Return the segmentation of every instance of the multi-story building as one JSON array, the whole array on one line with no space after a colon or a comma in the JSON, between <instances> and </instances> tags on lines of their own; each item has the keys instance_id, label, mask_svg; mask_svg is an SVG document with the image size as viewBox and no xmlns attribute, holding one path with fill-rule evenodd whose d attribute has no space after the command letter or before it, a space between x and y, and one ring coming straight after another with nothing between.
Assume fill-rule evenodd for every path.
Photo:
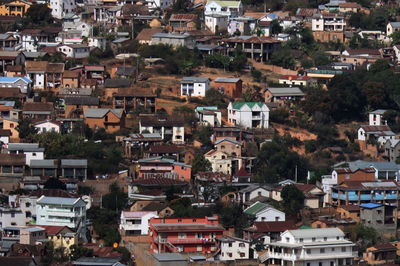
<instances>
[{"instance_id":1,"label":"multi-story building","mask_svg":"<svg viewBox=\"0 0 400 266\"><path fill-rule=\"evenodd\" d=\"M164 178L173 179L181 181L185 181L190 182L191 177L191 173L192 167L189 165L170 159L159 157L151 157L153 158L140 159L138 162L138 178L149 179L155 178L157 179Z\"/></svg>"},{"instance_id":2,"label":"multi-story building","mask_svg":"<svg viewBox=\"0 0 400 266\"><path fill-rule=\"evenodd\" d=\"M156 114L156 115L145 114L140 116L139 127L139 133L160 133L163 140L167 140L171 139L174 144L183 144L185 141L185 133L184 122L182 118Z\"/></svg>"},{"instance_id":3,"label":"multi-story building","mask_svg":"<svg viewBox=\"0 0 400 266\"><path fill-rule=\"evenodd\" d=\"M312 19L312 29L315 40L323 42L337 41L344 42L344 30L346 23L343 15L328 13L323 14L319 13L314 15Z\"/></svg>"},{"instance_id":4,"label":"multi-story building","mask_svg":"<svg viewBox=\"0 0 400 266\"><path fill-rule=\"evenodd\" d=\"M197 77L183 77L181 81L181 96L198 97L205 97L207 91L210 87L210 82L209 78Z\"/></svg>"},{"instance_id":5,"label":"multi-story building","mask_svg":"<svg viewBox=\"0 0 400 266\"><path fill-rule=\"evenodd\" d=\"M278 265L305 265L310 266L349 265L353 265L353 260L357 255L353 250L354 243L345 239L343 231L337 228L320 228L316 229L310 229L288 230L282 233L280 241L269 243L266 253L261 254L259 258L262 263Z\"/></svg>"},{"instance_id":6,"label":"multi-story building","mask_svg":"<svg viewBox=\"0 0 400 266\"><path fill-rule=\"evenodd\" d=\"M145 110L154 113L156 109L156 101L157 95L151 91L143 89L144 90L129 88L118 88L118 90L115 94L114 92L112 97L113 101L113 108L123 108L125 111L127 113L133 110L138 111Z\"/></svg>"},{"instance_id":7,"label":"multi-story building","mask_svg":"<svg viewBox=\"0 0 400 266\"><path fill-rule=\"evenodd\" d=\"M239 78L227 78L219 77L214 80L214 86L225 95L231 98L237 98L241 97L242 93L242 87L243 81Z\"/></svg>"},{"instance_id":8,"label":"multi-story building","mask_svg":"<svg viewBox=\"0 0 400 266\"><path fill-rule=\"evenodd\" d=\"M205 7L205 9L204 13L206 16L211 15L221 15L229 17L237 17L243 15L244 10L243 9L243 5L241 1L222 1L215 0L211 1L208 1Z\"/></svg>"},{"instance_id":9,"label":"multi-story building","mask_svg":"<svg viewBox=\"0 0 400 266\"><path fill-rule=\"evenodd\" d=\"M86 238L86 203L80 198L71 198L53 197L41 196L36 203L36 217L37 215L36 224L39 225L63 226L67 226L75 230L82 238Z\"/></svg>"},{"instance_id":10,"label":"multi-story building","mask_svg":"<svg viewBox=\"0 0 400 266\"><path fill-rule=\"evenodd\" d=\"M378 203L369 202L360 204L360 222L366 226L374 228L378 232L388 237L396 235L397 223L397 210L396 206L386 205Z\"/></svg>"},{"instance_id":11,"label":"multi-story building","mask_svg":"<svg viewBox=\"0 0 400 266\"><path fill-rule=\"evenodd\" d=\"M195 252L199 253L208 254L217 250L216 243L216 238L222 237L224 229L219 223L218 217L207 217L203 218L151 218L149 224L149 233L151 240L150 250L152 253L171 252L178 252L191 253Z\"/></svg>"},{"instance_id":12,"label":"multi-story building","mask_svg":"<svg viewBox=\"0 0 400 266\"><path fill-rule=\"evenodd\" d=\"M230 261L247 259L251 259L250 251L251 241L249 240L239 238L230 236L224 236L220 238L217 238L217 242L220 250L219 256L219 260L224 261Z\"/></svg>"},{"instance_id":13,"label":"multi-story building","mask_svg":"<svg viewBox=\"0 0 400 266\"><path fill-rule=\"evenodd\" d=\"M123 236L148 235L149 223L150 218L157 218L158 216L156 211L121 211L121 221L119 227L120 231Z\"/></svg>"},{"instance_id":14,"label":"multi-story building","mask_svg":"<svg viewBox=\"0 0 400 266\"><path fill-rule=\"evenodd\" d=\"M26 165L30 165L31 160L43 160L44 158L44 148L40 148L38 143L9 143L8 147L7 149L9 154L25 154L26 160Z\"/></svg>"},{"instance_id":15,"label":"multi-story building","mask_svg":"<svg viewBox=\"0 0 400 266\"><path fill-rule=\"evenodd\" d=\"M76 3L75 0L52 0L49 2L52 12L52 16L58 19L61 19L66 15L74 12L76 7Z\"/></svg>"},{"instance_id":16,"label":"multi-story building","mask_svg":"<svg viewBox=\"0 0 400 266\"><path fill-rule=\"evenodd\" d=\"M222 122L221 118L222 120L221 110L219 110L217 106L199 106L195 108L196 115L199 119L199 123L205 125L209 125L213 127L216 126L221 126Z\"/></svg>"},{"instance_id":17,"label":"multi-story building","mask_svg":"<svg viewBox=\"0 0 400 266\"><path fill-rule=\"evenodd\" d=\"M269 109L265 103L257 102L231 102L228 106L228 122L234 125L241 126L247 128L269 128Z\"/></svg>"}]
</instances>

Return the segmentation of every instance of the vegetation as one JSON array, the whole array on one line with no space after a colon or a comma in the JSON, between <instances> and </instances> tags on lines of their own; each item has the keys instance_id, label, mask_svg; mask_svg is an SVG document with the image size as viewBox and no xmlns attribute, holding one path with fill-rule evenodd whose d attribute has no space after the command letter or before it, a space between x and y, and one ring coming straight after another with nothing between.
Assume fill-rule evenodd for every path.
<instances>
[{"instance_id":1,"label":"vegetation","mask_svg":"<svg viewBox=\"0 0 400 266\"><path fill-rule=\"evenodd\" d=\"M282 188L281 195L282 200L281 204L286 213L292 215L297 215L299 212L304 206L304 201L305 197L302 191L300 191L295 185L289 184L291 185L286 185Z\"/></svg>"}]
</instances>

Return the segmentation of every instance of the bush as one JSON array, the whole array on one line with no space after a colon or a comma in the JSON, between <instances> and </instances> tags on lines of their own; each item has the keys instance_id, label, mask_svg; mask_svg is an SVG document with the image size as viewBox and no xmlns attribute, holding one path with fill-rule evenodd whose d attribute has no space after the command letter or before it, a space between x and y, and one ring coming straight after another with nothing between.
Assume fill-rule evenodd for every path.
<instances>
[{"instance_id":1,"label":"bush","mask_svg":"<svg viewBox=\"0 0 400 266\"><path fill-rule=\"evenodd\" d=\"M317 149L317 142L314 140L307 140L303 143L305 143L305 152L308 153L312 153L316 151Z\"/></svg>"},{"instance_id":2,"label":"bush","mask_svg":"<svg viewBox=\"0 0 400 266\"><path fill-rule=\"evenodd\" d=\"M283 109L279 109L271 111L270 112L270 121L278 123L283 124L287 122L289 116L289 112L287 110Z\"/></svg>"}]
</instances>

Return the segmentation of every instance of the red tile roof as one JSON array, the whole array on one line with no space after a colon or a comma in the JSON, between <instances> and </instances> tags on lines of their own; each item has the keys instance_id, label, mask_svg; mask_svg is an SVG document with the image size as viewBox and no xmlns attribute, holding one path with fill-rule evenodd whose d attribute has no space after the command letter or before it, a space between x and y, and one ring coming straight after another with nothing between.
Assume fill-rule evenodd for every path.
<instances>
[{"instance_id":1,"label":"red tile roof","mask_svg":"<svg viewBox=\"0 0 400 266\"><path fill-rule=\"evenodd\" d=\"M251 177L251 174L248 173L244 167L241 167L239 171L233 176L238 177Z\"/></svg>"},{"instance_id":2,"label":"red tile roof","mask_svg":"<svg viewBox=\"0 0 400 266\"><path fill-rule=\"evenodd\" d=\"M275 232L275 233L279 232L283 232L287 230L297 229L297 227L295 223L295 221L289 220L290 221L286 221L266 222L254 222L253 226L249 227L245 229L244 230L257 233L262 233Z\"/></svg>"},{"instance_id":3,"label":"red tile roof","mask_svg":"<svg viewBox=\"0 0 400 266\"><path fill-rule=\"evenodd\" d=\"M198 16L197 14L172 14L170 18L170 21L184 21L188 22L189 21L196 20Z\"/></svg>"}]
</instances>

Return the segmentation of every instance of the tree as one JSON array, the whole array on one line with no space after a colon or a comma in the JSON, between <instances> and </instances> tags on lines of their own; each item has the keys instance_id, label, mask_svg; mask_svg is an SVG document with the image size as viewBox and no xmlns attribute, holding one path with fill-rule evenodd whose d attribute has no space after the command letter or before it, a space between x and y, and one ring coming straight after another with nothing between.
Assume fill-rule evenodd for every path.
<instances>
[{"instance_id":1,"label":"tree","mask_svg":"<svg viewBox=\"0 0 400 266\"><path fill-rule=\"evenodd\" d=\"M213 135L213 130L211 126L207 125L208 126L201 126L196 130L195 135L196 139L202 143L202 145L209 147L213 146L212 145L211 138L212 133Z\"/></svg>"},{"instance_id":2,"label":"tree","mask_svg":"<svg viewBox=\"0 0 400 266\"><path fill-rule=\"evenodd\" d=\"M103 196L102 200L102 204L104 208L111 210L122 210L125 206L127 202L128 197L126 193L121 190L116 183L114 183L109 186L110 193Z\"/></svg>"},{"instance_id":3,"label":"tree","mask_svg":"<svg viewBox=\"0 0 400 266\"><path fill-rule=\"evenodd\" d=\"M77 245L75 244L70 247L71 255L71 260L76 260L82 257L92 257L93 255L93 250L91 249L86 248L80 245Z\"/></svg>"},{"instance_id":4,"label":"tree","mask_svg":"<svg viewBox=\"0 0 400 266\"><path fill-rule=\"evenodd\" d=\"M22 139L26 139L29 136L35 135L38 131L38 129L34 127L31 120L28 118L20 118L18 122L18 127L17 125L16 129L19 133L19 137Z\"/></svg>"},{"instance_id":5,"label":"tree","mask_svg":"<svg viewBox=\"0 0 400 266\"><path fill-rule=\"evenodd\" d=\"M286 185L283 187L281 192L282 204L283 207L287 213L293 215L297 215L299 212L304 206L304 201L305 197L302 191L301 191L293 184L289 184L291 185Z\"/></svg>"},{"instance_id":6,"label":"tree","mask_svg":"<svg viewBox=\"0 0 400 266\"><path fill-rule=\"evenodd\" d=\"M392 40L392 45L396 45L400 44L400 32L398 31L396 31L389 36Z\"/></svg>"},{"instance_id":7,"label":"tree","mask_svg":"<svg viewBox=\"0 0 400 266\"><path fill-rule=\"evenodd\" d=\"M284 28L280 25L279 20L275 19L273 21L272 19L270 26L272 36L273 35L275 35L281 33L283 29Z\"/></svg>"},{"instance_id":8,"label":"tree","mask_svg":"<svg viewBox=\"0 0 400 266\"><path fill-rule=\"evenodd\" d=\"M44 188L47 189L57 189L66 190L66 184L59 180L55 178L49 178L44 184Z\"/></svg>"},{"instance_id":9,"label":"tree","mask_svg":"<svg viewBox=\"0 0 400 266\"><path fill-rule=\"evenodd\" d=\"M26 16L32 24L44 25L53 23L53 18L51 14L51 10L48 6L47 4L33 4L27 11Z\"/></svg>"},{"instance_id":10,"label":"tree","mask_svg":"<svg viewBox=\"0 0 400 266\"><path fill-rule=\"evenodd\" d=\"M295 60L290 51L291 50L285 49L281 49L279 50L274 52L271 57L271 63L274 65L280 66L284 68L293 68L295 65Z\"/></svg>"},{"instance_id":11,"label":"tree","mask_svg":"<svg viewBox=\"0 0 400 266\"><path fill-rule=\"evenodd\" d=\"M205 158L203 154L199 153L196 153L196 154L192 161L192 174L195 175L199 172L206 171L210 171L211 169L211 163Z\"/></svg>"},{"instance_id":12,"label":"tree","mask_svg":"<svg viewBox=\"0 0 400 266\"><path fill-rule=\"evenodd\" d=\"M188 107L189 106L178 106L174 108L173 113L174 116L181 117L183 116L185 124L191 126L193 126L196 121L197 120L196 115L193 109Z\"/></svg>"}]
</instances>

